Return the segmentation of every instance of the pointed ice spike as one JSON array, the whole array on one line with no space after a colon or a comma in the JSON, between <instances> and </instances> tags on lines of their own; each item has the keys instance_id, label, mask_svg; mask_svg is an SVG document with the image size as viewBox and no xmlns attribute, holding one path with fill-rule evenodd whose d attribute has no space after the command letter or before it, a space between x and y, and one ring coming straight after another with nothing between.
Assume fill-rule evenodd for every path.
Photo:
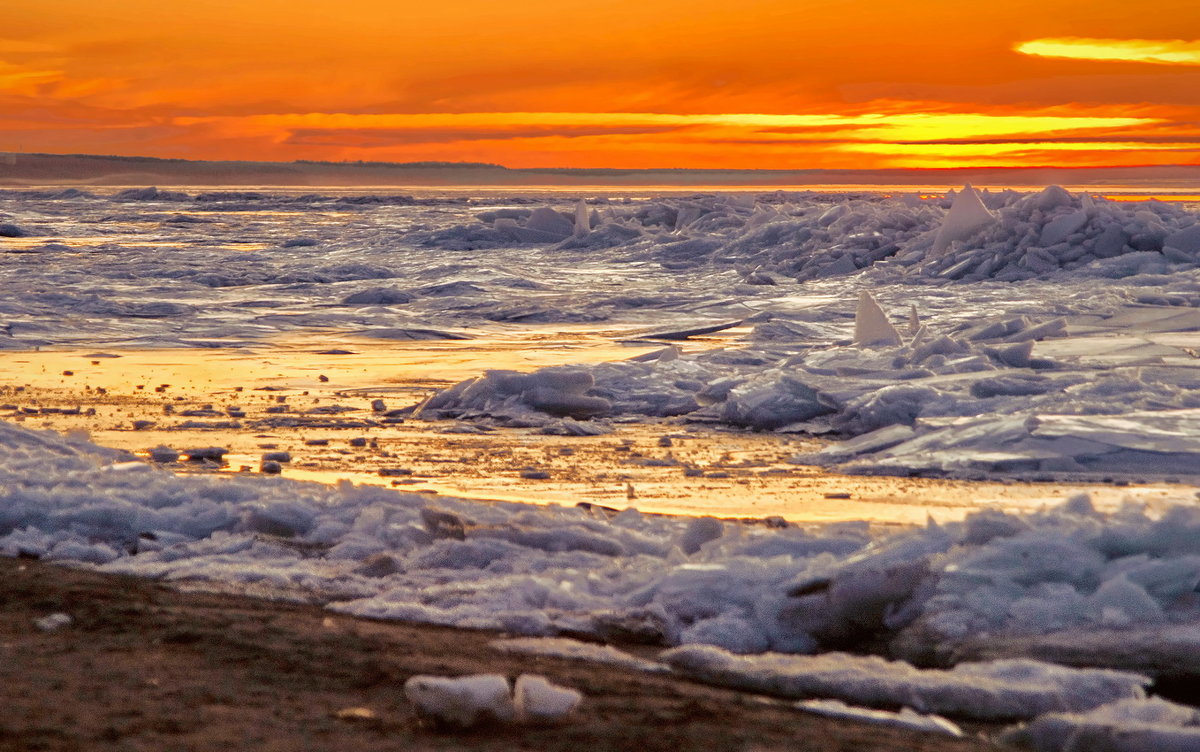
<instances>
[{"instance_id":1,"label":"pointed ice spike","mask_svg":"<svg viewBox=\"0 0 1200 752\"><path fill-rule=\"evenodd\" d=\"M921 324L915 304L910 304L910 313L908 325L908 333L910 337L915 336L921 327Z\"/></svg>"},{"instance_id":2,"label":"pointed ice spike","mask_svg":"<svg viewBox=\"0 0 1200 752\"><path fill-rule=\"evenodd\" d=\"M962 191L955 195L953 203L938 232L932 250L935 255L944 252L954 241L963 240L996 221L995 217L984 205L979 195L971 185L967 184Z\"/></svg>"},{"instance_id":3,"label":"pointed ice spike","mask_svg":"<svg viewBox=\"0 0 1200 752\"><path fill-rule=\"evenodd\" d=\"M1081 210L1087 213L1089 216L1094 215L1096 208L1095 202L1089 194L1083 193L1081 200Z\"/></svg>"},{"instance_id":4,"label":"pointed ice spike","mask_svg":"<svg viewBox=\"0 0 1200 752\"><path fill-rule=\"evenodd\" d=\"M574 224L574 236L578 238L586 237L590 233L591 227L590 218L585 200L580 199L576 206Z\"/></svg>"},{"instance_id":5,"label":"pointed ice spike","mask_svg":"<svg viewBox=\"0 0 1200 752\"><path fill-rule=\"evenodd\" d=\"M865 290L860 292L859 300L855 320L855 328L854 343L861 346L893 346L902 344L901 336L892 324L888 320L882 309L870 294Z\"/></svg>"}]
</instances>

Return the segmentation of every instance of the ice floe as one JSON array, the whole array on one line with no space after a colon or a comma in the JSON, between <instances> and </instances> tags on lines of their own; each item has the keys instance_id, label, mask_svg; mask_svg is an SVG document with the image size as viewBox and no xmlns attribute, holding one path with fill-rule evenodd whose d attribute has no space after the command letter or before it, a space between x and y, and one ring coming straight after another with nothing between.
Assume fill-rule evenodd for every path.
<instances>
[{"instance_id":1,"label":"ice floe","mask_svg":"<svg viewBox=\"0 0 1200 752\"><path fill-rule=\"evenodd\" d=\"M712 646L684 646L667 651L661 658L674 670L688 677L750 691L793 698L824 697L870 707L908 707L920 712L988 721L1026 719L1053 712L1088 710L1122 699L1142 699L1149 680L1139 675L1108 670L1067 668L1028 660L999 661L979 664L963 663L950 670L919 669L902 662L888 661L878 657L831 653L814 656L771 654L742 657Z\"/></svg>"}]
</instances>

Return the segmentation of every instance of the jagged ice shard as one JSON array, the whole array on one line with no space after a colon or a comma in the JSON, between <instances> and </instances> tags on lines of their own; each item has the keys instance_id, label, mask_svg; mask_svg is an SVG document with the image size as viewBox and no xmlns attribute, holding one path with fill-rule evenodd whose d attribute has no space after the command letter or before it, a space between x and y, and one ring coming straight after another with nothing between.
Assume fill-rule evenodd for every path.
<instances>
[{"instance_id":1,"label":"jagged ice shard","mask_svg":"<svg viewBox=\"0 0 1200 752\"><path fill-rule=\"evenodd\" d=\"M882 309L868 291L864 290L860 292L855 318L854 343L861 346L898 346L902 344L902 339L897 329L891 323ZM914 312L913 320L915 320L915 307Z\"/></svg>"},{"instance_id":2,"label":"jagged ice shard","mask_svg":"<svg viewBox=\"0 0 1200 752\"><path fill-rule=\"evenodd\" d=\"M948 249L953 242L964 240L996 221L996 217L985 206L978 193L971 185L967 185L955 195L951 208L938 231L932 249L933 254L939 254Z\"/></svg>"}]
</instances>

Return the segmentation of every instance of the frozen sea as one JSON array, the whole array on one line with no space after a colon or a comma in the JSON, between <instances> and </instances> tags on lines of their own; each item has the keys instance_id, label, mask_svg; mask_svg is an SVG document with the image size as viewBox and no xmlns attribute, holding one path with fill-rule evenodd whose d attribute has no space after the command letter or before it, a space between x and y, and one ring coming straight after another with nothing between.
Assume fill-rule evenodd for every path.
<instances>
[{"instance_id":1,"label":"frozen sea","mask_svg":"<svg viewBox=\"0 0 1200 752\"><path fill-rule=\"evenodd\" d=\"M1028 192L958 190L936 195L832 192L580 194L419 193L34 189L0 191L0 349L64 348L121 351L249 346L300 333L391 342L467 340L525 327L597 327L641 346L635 357L522 372L497 367L406 407L405 418L601 435L616 425L652 420L831 439L827 447L791 459L846 472L990 479L1195 482L1200 469L1200 208L1185 201L1119 201L1053 186ZM977 718L1039 719L1012 738L1040 749L1067 749L1077 737L1116 739L1108 749L1194 749L1200 723L1190 709L1142 699L1152 678L1197 669L1165 658L1200 651L1200 508L1190 492L1170 506L1099 509L1085 496L1024 515L983 508L961 521L879 537L849 520L819 529L651 516L593 508L472 502L344 484L334 487L263 476L185 477L90 442L0 423L0 550L149 576L301 595L353 614L497 629L525 635L677 644L670 669L759 691ZM944 677L899 664L873 665L831 650L871 651L924 665L961 661L984 634L1053 659L1074 633L1091 639L1084 664L1108 670L1075 675L1039 662L962 664ZM718 345L688 346L695 338L721 333Z\"/></svg>"}]
</instances>

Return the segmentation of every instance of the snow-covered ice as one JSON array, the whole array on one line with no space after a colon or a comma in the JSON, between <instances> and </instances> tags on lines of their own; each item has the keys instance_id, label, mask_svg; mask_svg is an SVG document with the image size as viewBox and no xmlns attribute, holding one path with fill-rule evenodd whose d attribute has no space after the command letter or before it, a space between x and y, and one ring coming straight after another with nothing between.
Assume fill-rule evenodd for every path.
<instances>
[{"instance_id":1,"label":"snow-covered ice","mask_svg":"<svg viewBox=\"0 0 1200 752\"><path fill-rule=\"evenodd\" d=\"M439 726L463 729L486 723L510 723L545 724L563 721L577 708L584 696L579 691L554 684L541 675L521 674L511 686L507 678L497 674L478 674L458 677L419 675L410 677L404 684L404 692L420 716Z\"/></svg>"},{"instance_id":2,"label":"snow-covered ice","mask_svg":"<svg viewBox=\"0 0 1200 752\"><path fill-rule=\"evenodd\" d=\"M1097 669L1074 669L1026 660L960 664L951 670L918 669L906 663L841 653L801 656L770 653L743 657L712 646L684 646L667 651L662 659L677 672L690 677L750 691L794 698L825 697L869 707L908 707L922 713L990 721L1033 718L1051 712L1088 710L1122 699L1141 699L1150 680L1137 674Z\"/></svg>"},{"instance_id":3,"label":"snow-covered ice","mask_svg":"<svg viewBox=\"0 0 1200 752\"><path fill-rule=\"evenodd\" d=\"M1124 700L1105 705L1084 713L1053 713L1040 717L1028 724L1004 734L1001 738L1004 742L1039 752L1177 752L1191 752L1200 748L1200 710L1153 698L1144 700Z\"/></svg>"},{"instance_id":4,"label":"snow-covered ice","mask_svg":"<svg viewBox=\"0 0 1200 752\"><path fill-rule=\"evenodd\" d=\"M553 684L543 676L532 674L522 674L515 680L513 691L513 700L518 720L525 723L554 723L564 720L573 713L583 699L583 695L578 690Z\"/></svg>"}]
</instances>

